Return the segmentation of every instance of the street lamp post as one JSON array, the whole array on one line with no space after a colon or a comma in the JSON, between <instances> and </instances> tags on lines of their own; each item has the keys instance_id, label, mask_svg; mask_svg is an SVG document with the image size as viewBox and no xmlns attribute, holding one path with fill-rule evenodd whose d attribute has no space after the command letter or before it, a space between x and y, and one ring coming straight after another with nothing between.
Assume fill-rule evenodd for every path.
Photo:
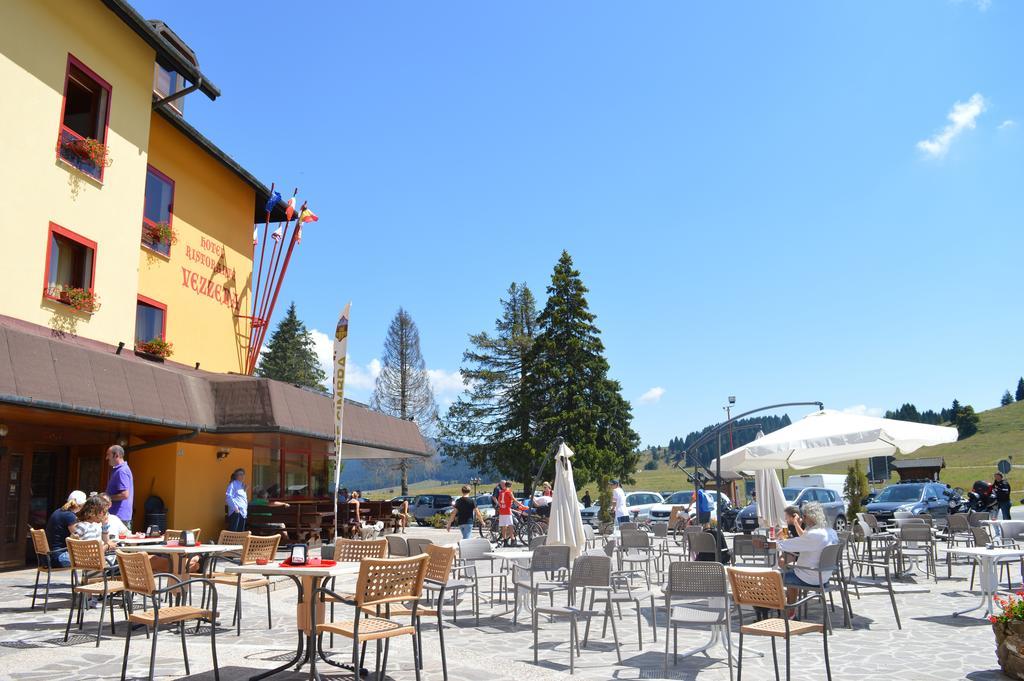
<instances>
[{"instance_id":1,"label":"street lamp post","mask_svg":"<svg viewBox=\"0 0 1024 681\"><path fill-rule=\"evenodd\" d=\"M473 476L469 481L473 486L474 490L474 497L478 496L477 491L478 486L481 482L481 478Z\"/></svg>"}]
</instances>

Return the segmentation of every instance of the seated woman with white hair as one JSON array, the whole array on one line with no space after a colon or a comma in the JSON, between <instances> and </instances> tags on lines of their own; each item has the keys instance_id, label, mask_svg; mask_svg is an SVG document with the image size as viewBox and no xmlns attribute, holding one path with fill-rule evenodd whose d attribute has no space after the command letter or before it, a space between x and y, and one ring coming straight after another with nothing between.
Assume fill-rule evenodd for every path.
<instances>
[{"instance_id":1,"label":"seated woman with white hair","mask_svg":"<svg viewBox=\"0 0 1024 681\"><path fill-rule=\"evenodd\" d=\"M788 553L799 554L792 570L784 572L784 583L787 587L787 600L791 602L796 600L799 589L819 589L819 574L818 570L822 550L828 546L838 543L838 537L835 531L828 525L824 511L819 502L808 502L800 508L790 506L786 510L787 520L791 521L797 532L797 537L778 541L779 554ZM823 582L832 576L830 572L820 575Z\"/></svg>"}]
</instances>

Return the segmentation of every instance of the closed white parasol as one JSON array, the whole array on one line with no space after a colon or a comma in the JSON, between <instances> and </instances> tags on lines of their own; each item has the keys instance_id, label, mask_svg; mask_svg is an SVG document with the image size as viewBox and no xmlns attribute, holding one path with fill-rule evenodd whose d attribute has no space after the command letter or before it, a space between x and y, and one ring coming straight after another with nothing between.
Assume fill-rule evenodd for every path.
<instances>
[{"instance_id":1,"label":"closed white parasol","mask_svg":"<svg viewBox=\"0 0 1024 681\"><path fill-rule=\"evenodd\" d=\"M555 456L555 478L546 545L569 545L572 559L576 558L581 552L586 542L574 478L571 457L575 455L563 441Z\"/></svg>"},{"instance_id":2,"label":"closed white parasol","mask_svg":"<svg viewBox=\"0 0 1024 681\"><path fill-rule=\"evenodd\" d=\"M783 489L775 470L759 469L755 473L755 499L759 524L760 527L782 527L784 523L784 512L787 504L784 495ZM758 431L755 442L764 437L764 432Z\"/></svg>"}]
</instances>

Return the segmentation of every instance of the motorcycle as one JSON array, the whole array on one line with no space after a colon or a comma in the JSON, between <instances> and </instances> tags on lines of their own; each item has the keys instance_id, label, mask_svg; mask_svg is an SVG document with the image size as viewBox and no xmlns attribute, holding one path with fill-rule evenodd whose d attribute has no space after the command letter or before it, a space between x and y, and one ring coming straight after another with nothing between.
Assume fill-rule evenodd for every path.
<instances>
[{"instance_id":1,"label":"motorcycle","mask_svg":"<svg viewBox=\"0 0 1024 681\"><path fill-rule=\"evenodd\" d=\"M992 513L997 509L997 502L996 497L991 491L991 487L985 481L976 481L972 487L972 491L968 493L967 506L969 511L978 511Z\"/></svg>"}]
</instances>

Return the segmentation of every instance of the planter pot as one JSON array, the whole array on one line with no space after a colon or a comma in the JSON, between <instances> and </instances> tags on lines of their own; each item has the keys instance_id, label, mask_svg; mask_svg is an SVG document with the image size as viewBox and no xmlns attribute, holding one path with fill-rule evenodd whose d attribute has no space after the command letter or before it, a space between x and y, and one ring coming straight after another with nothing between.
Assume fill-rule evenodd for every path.
<instances>
[{"instance_id":1,"label":"planter pot","mask_svg":"<svg viewBox=\"0 0 1024 681\"><path fill-rule=\"evenodd\" d=\"M60 292L58 295L59 302L70 305L71 301L70 296L67 292Z\"/></svg>"},{"instance_id":2,"label":"planter pot","mask_svg":"<svg viewBox=\"0 0 1024 681\"><path fill-rule=\"evenodd\" d=\"M89 147L84 140L75 139L67 142L65 145L69 152L77 156L81 159L88 159L90 152Z\"/></svg>"},{"instance_id":3,"label":"planter pot","mask_svg":"<svg viewBox=\"0 0 1024 681\"><path fill-rule=\"evenodd\" d=\"M140 350L135 350L134 354L138 357L151 361L163 363L166 360L163 357L150 353Z\"/></svg>"},{"instance_id":4,"label":"planter pot","mask_svg":"<svg viewBox=\"0 0 1024 681\"><path fill-rule=\"evenodd\" d=\"M1024 680L1024 621L1012 621L1003 623L997 622L992 624L996 642L996 652L999 665L1005 675L1013 679Z\"/></svg>"}]
</instances>

